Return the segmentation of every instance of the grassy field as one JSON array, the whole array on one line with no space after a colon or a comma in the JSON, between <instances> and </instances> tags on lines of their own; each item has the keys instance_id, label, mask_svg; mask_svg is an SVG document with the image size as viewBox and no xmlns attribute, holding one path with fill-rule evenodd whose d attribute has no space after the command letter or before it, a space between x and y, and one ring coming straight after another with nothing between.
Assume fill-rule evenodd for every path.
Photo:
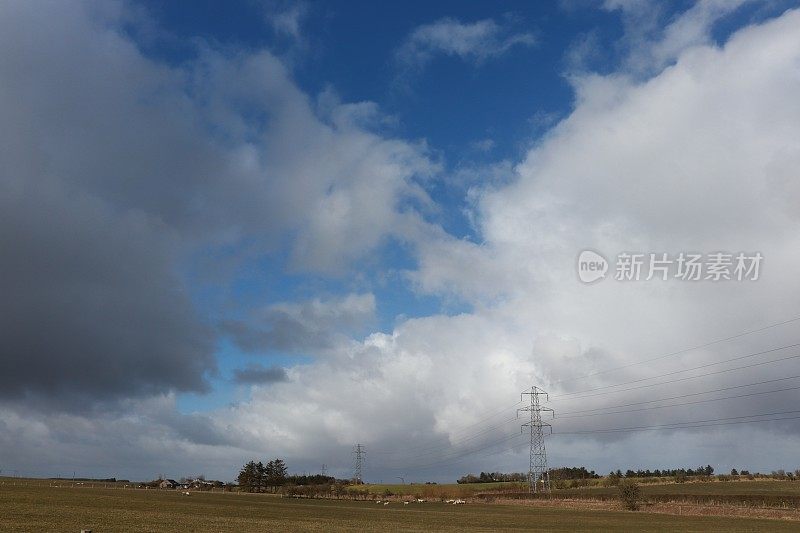
<instances>
[{"instance_id":1,"label":"grassy field","mask_svg":"<svg viewBox=\"0 0 800 533\"><path fill-rule=\"evenodd\" d=\"M372 484L360 486L353 489L380 496L388 491L394 495L407 495L426 498L467 498L482 492L498 490L512 490L523 491L527 489L527 484L521 483L492 482L490 483L455 484L437 484L433 485L419 484Z\"/></svg>"},{"instance_id":2,"label":"grassy field","mask_svg":"<svg viewBox=\"0 0 800 533\"><path fill-rule=\"evenodd\" d=\"M533 507L517 505L472 504L456 506L439 503L412 504L392 503L387 506L367 501L299 500L273 496L230 493L193 493L189 496L173 491L54 487L44 485L12 486L4 484L0 486L0 531L51 531L66 532L92 529L94 533L109 532L176 531L383 531L487 531L510 530L585 531L726 531L798 531L798 523L716 517L683 517L658 514Z\"/></svg>"},{"instance_id":3,"label":"grassy field","mask_svg":"<svg viewBox=\"0 0 800 533\"><path fill-rule=\"evenodd\" d=\"M690 483L655 485L642 485L642 491L646 499L653 501L672 501L709 502L719 504L742 504L800 508L800 482L792 481L762 480L764 481L745 481ZM618 495L616 487L567 489L556 492L560 496L576 496L592 498L613 499Z\"/></svg>"},{"instance_id":4,"label":"grassy field","mask_svg":"<svg viewBox=\"0 0 800 533\"><path fill-rule=\"evenodd\" d=\"M641 488L645 498L651 501L661 501L680 500L690 502L703 502L737 504L742 503L765 506L786 506L800 508L800 482L792 481L760 480L753 481L744 480L724 482L720 481L655 484L642 484ZM372 484L352 489L379 496L389 493L398 496L407 495L431 499L450 498L471 498L477 494L501 491L527 493L527 485L523 483L476 483L472 484L439 484L435 485L415 484ZM609 487L586 487L574 489L563 489L552 492L554 498L570 498L575 497L608 500L616 500L618 493L616 486Z\"/></svg>"}]
</instances>

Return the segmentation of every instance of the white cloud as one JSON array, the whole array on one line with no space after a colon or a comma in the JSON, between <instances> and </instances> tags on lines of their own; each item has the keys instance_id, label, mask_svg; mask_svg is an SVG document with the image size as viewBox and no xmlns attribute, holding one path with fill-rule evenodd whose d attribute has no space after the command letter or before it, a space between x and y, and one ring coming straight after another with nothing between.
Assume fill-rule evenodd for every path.
<instances>
[{"instance_id":1,"label":"white cloud","mask_svg":"<svg viewBox=\"0 0 800 533\"><path fill-rule=\"evenodd\" d=\"M431 232L419 245L420 269L412 275L422 291L456 295L473 306L472 312L454 317L433 316L405 322L390 335L377 334L341 353L340 362L296 369L298 382L273 389L236 408L237 417L271 410L292 446L303 446L306 432L328 436L344 455L348 444L360 440L373 448L376 473L393 462L379 453L395 449L401 464L413 465L413 452L401 443L440 443L444 450L459 450L457 430L491 408L514 402L519 391L534 382L556 392L573 387L590 387L693 366L792 342L791 329L778 329L701 350L654 365L635 366L578 383L570 379L596 369L625 364L797 315L792 295L800 289L794 266L800 261L797 213L780 199L796 194L792 169L799 146L800 107L793 104L800 82L797 72L800 12L790 12L767 24L742 30L722 49L706 45L685 50L674 65L648 81L636 81L625 76L586 76L577 80L577 108L516 166L516 180L477 194L477 222L482 243L474 243ZM598 447L587 448L586 437L553 440L550 449L553 462L580 461L602 469L627 465L662 466L704 461L724 467L742 464L766 470L790 462L796 423L780 427L765 426L780 452L765 458L739 446L722 458L714 451L734 435L746 442L753 428L720 429L682 438L692 450L671 448L665 435L600 437ZM756 283L623 283L607 280L591 287L579 283L574 270L577 253L586 247L602 251L759 250L766 256L764 276ZM775 411L798 397L790 392L743 403L738 401L580 421L555 421L557 430L621 426ZM626 396L626 402L785 375L784 366L769 366ZM454 465L453 470L497 464L507 468L523 468L524 458L511 454ZM287 401L324 376L330 386L302 406ZM576 409L567 401L553 401L557 411ZM589 406L614 403L612 396ZM323 422L329 414L337 422L331 426Z\"/></svg>"},{"instance_id":2,"label":"white cloud","mask_svg":"<svg viewBox=\"0 0 800 533\"><path fill-rule=\"evenodd\" d=\"M623 43L628 52L627 66L637 72L647 74L655 72L674 61L683 50L694 46L705 45L711 42L711 32L715 24L753 0L701 0L695 3L687 10L678 14L663 27L660 22L664 15L664 5L650 0L606 0L603 5L604 9L611 11L622 11L626 34Z\"/></svg>"},{"instance_id":3,"label":"white cloud","mask_svg":"<svg viewBox=\"0 0 800 533\"><path fill-rule=\"evenodd\" d=\"M267 17L268 22L276 33L290 37L296 40L302 40L301 28L303 20L308 14L308 4L301 1L294 1L282 6L274 5L269 6Z\"/></svg>"},{"instance_id":4,"label":"white cloud","mask_svg":"<svg viewBox=\"0 0 800 533\"><path fill-rule=\"evenodd\" d=\"M536 44L536 39L532 32L515 33L491 19L480 20L472 23L465 23L452 18L443 18L433 23L422 25L413 30L396 53L397 60L407 68L419 69L425 66L438 55L457 57L461 60L479 64L491 58L502 55L515 46L532 46Z\"/></svg>"}]
</instances>

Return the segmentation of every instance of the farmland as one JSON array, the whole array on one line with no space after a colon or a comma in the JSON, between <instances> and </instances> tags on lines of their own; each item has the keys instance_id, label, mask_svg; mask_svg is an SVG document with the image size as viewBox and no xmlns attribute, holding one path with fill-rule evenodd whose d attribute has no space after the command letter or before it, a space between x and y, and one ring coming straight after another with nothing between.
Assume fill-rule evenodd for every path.
<instances>
[{"instance_id":1,"label":"farmland","mask_svg":"<svg viewBox=\"0 0 800 533\"><path fill-rule=\"evenodd\" d=\"M477 531L536 529L555 531L624 530L655 531L797 531L797 522L755 520L741 518L675 515L591 509L479 503L457 506L436 502L405 504L395 500L387 506L368 501L292 499L270 495L214 492L205 493L195 492L188 496L179 491L171 491L76 487L41 482L21 485L0 484L0 531L78 531L82 528L96 532L185 531L254 531L277 530L310 531L462 531L466 529ZM782 490L777 484L772 490Z\"/></svg>"},{"instance_id":2,"label":"farmland","mask_svg":"<svg viewBox=\"0 0 800 533\"><path fill-rule=\"evenodd\" d=\"M720 481L676 483L668 482L641 485L643 495L646 500L651 502L678 501L701 503L712 503L739 504L753 506L776 506L800 509L800 482L777 480L743 480L726 482ZM527 497L527 485L523 483L496 483L487 483L427 485L423 484L370 484L356 489L372 495L380 496L386 494L433 498L468 498L486 496ZM609 501L617 500L617 488L613 486L596 486L556 490L547 498L562 499L583 499Z\"/></svg>"},{"instance_id":3,"label":"farmland","mask_svg":"<svg viewBox=\"0 0 800 533\"><path fill-rule=\"evenodd\" d=\"M788 507L796 509L800 508L800 483L794 481L763 480L755 481L672 483L641 486L646 500L659 502L670 501L758 506ZM555 493L557 497L576 497L608 500L616 498L616 487L592 487L588 488L560 490Z\"/></svg>"}]
</instances>

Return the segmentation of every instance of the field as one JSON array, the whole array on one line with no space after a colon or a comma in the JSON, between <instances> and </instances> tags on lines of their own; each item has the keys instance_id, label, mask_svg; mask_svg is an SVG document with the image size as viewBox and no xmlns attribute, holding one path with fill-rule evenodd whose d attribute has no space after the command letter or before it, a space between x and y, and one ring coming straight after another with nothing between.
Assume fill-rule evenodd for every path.
<instances>
[{"instance_id":1,"label":"field","mask_svg":"<svg viewBox=\"0 0 800 533\"><path fill-rule=\"evenodd\" d=\"M696 482L676 484L642 485L642 492L647 500L657 502L671 501L702 502L720 504L800 508L800 482L793 481L761 480L762 481ZM615 487L588 488L560 490L555 493L559 496L574 496L586 498L609 499L616 498L617 491Z\"/></svg>"},{"instance_id":2,"label":"field","mask_svg":"<svg viewBox=\"0 0 800 533\"><path fill-rule=\"evenodd\" d=\"M489 482L491 483L451 484L371 484L358 487L364 492L380 496L388 491L394 495L407 495L428 498L469 498L478 493L499 490L512 490L523 491L527 489L527 484L520 483Z\"/></svg>"},{"instance_id":3,"label":"field","mask_svg":"<svg viewBox=\"0 0 800 533\"><path fill-rule=\"evenodd\" d=\"M772 480L740 481L728 481L646 484L640 485L646 501L651 502L679 501L689 503L703 503L792 508L800 510L800 482ZM365 485L359 489L366 493L379 496L390 493L397 496L407 495L432 499L447 498L470 498L484 494L498 492L516 493L523 497L527 497L527 485L523 483L476 483L472 484L442 484L436 485L412 484L377 484ZM609 501L617 499L617 488L597 486L572 489L563 489L554 491L551 496L558 499L575 498ZM504 496L499 493L496 497Z\"/></svg>"},{"instance_id":4,"label":"field","mask_svg":"<svg viewBox=\"0 0 800 533\"><path fill-rule=\"evenodd\" d=\"M483 531L516 530L581 531L625 530L648 531L798 531L797 522L757 520L725 517L686 516L632 512L477 503L457 506L436 502L405 505L395 501L386 506L369 501L292 499L260 494L256 495L232 493L192 493L189 497L177 491L142 490L57 486L41 483L36 484L14 485L7 483L0 485L0 531L49 531L68 532L91 528L94 532L191 531L399 531Z\"/></svg>"}]
</instances>

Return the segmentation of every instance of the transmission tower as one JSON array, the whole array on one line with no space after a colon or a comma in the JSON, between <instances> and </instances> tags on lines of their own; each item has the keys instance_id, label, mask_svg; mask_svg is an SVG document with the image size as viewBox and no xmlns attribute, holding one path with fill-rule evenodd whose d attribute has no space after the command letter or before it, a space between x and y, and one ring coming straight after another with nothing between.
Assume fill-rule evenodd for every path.
<instances>
[{"instance_id":1,"label":"transmission tower","mask_svg":"<svg viewBox=\"0 0 800 533\"><path fill-rule=\"evenodd\" d=\"M529 421L521 425L522 432L527 427L530 433L530 457L528 477L531 493L550 492L550 482L547 462L543 428L547 426L552 434L551 424L542 422L541 411L548 411L554 414L553 409L540 406L540 396L544 397L545 401L549 401L548 393L534 386L528 391L521 392L521 399L525 402L525 395L529 396L529 405L517 410L518 418L520 412L527 412L529 416Z\"/></svg>"},{"instance_id":2,"label":"transmission tower","mask_svg":"<svg viewBox=\"0 0 800 533\"><path fill-rule=\"evenodd\" d=\"M353 449L354 461L354 478L357 484L362 484L363 480L362 476L364 460L366 455L365 448L362 444L356 444Z\"/></svg>"}]
</instances>

